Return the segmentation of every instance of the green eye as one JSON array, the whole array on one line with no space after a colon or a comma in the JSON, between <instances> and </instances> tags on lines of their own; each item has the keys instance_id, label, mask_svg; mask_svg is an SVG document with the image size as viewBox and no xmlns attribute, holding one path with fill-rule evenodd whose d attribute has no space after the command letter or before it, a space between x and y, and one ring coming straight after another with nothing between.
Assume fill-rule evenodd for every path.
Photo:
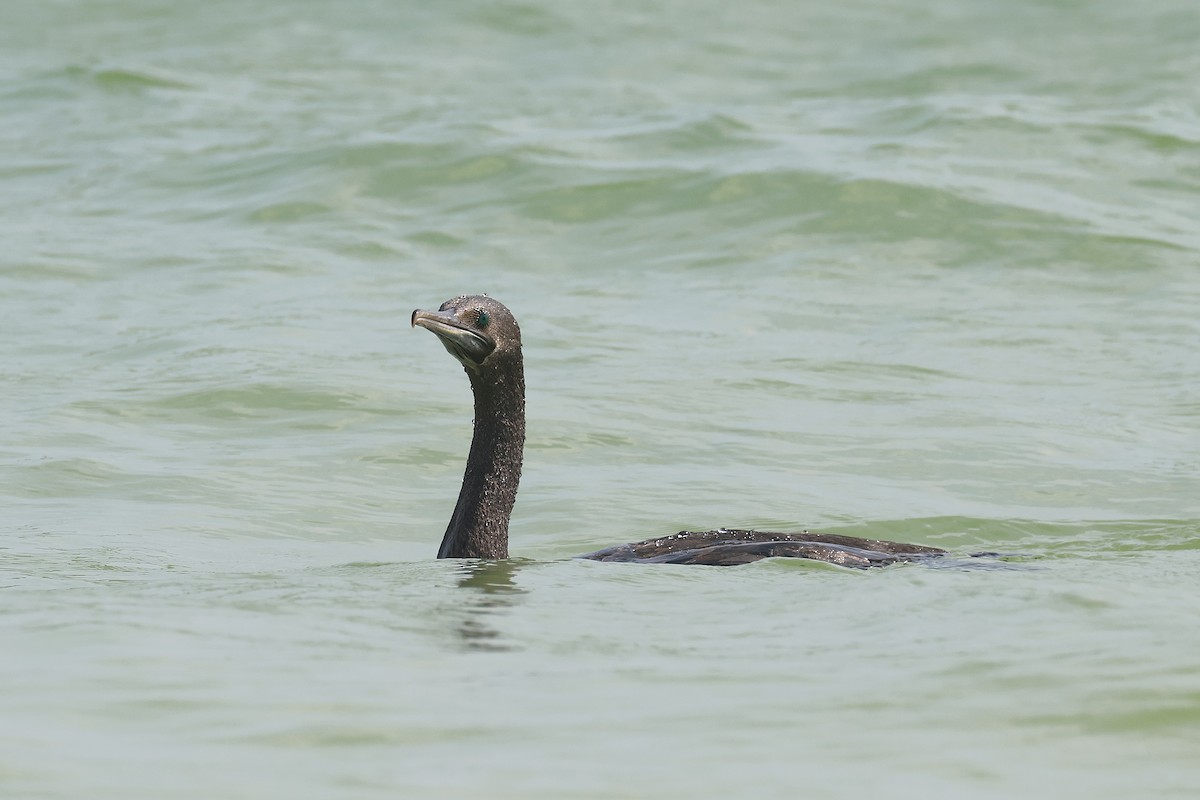
<instances>
[{"instance_id":1,"label":"green eye","mask_svg":"<svg viewBox=\"0 0 1200 800\"><path fill-rule=\"evenodd\" d=\"M486 328L489 322L489 317L486 311L481 309L477 309L476 323L480 329Z\"/></svg>"}]
</instances>

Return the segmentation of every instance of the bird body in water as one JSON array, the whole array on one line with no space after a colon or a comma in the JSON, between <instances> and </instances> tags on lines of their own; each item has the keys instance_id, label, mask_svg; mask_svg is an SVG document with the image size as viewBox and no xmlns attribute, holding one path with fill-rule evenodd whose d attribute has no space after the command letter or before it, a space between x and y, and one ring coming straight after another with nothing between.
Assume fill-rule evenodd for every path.
<instances>
[{"instance_id":1,"label":"bird body in water","mask_svg":"<svg viewBox=\"0 0 1200 800\"><path fill-rule=\"evenodd\" d=\"M459 296L442 304L437 311L414 310L410 324L432 331L466 370L475 399L474 432L459 497L438 553L438 558L508 558L508 528L520 478L525 434L525 391L520 329L512 313L497 300L483 296ZM939 548L813 532L781 533L724 529L685 532L607 548L580 557L600 561L720 565L736 565L771 557L796 557L864 568L945 555Z\"/></svg>"}]
</instances>

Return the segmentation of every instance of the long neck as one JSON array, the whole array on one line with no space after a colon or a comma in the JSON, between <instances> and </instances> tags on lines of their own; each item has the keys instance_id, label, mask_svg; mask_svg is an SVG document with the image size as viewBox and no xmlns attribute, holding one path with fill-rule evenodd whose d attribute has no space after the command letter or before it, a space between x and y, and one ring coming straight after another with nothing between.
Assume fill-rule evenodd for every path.
<instances>
[{"instance_id":1,"label":"long neck","mask_svg":"<svg viewBox=\"0 0 1200 800\"><path fill-rule=\"evenodd\" d=\"M467 370L474 395L475 407L474 433L459 498L438 553L438 558L472 558L507 559L509 518L515 501L521 471L525 433L523 364L519 351L479 371Z\"/></svg>"}]
</instances>

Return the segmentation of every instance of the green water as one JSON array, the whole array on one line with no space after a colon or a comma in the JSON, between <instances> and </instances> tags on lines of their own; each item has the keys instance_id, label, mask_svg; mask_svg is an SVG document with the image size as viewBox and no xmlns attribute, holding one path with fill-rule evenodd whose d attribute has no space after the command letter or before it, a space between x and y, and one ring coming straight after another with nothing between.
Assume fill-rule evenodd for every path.
<instances>
[{"instance_id":1,"label":"green water","mask_svg":"<svg viewBox=\"0 0 1200 800\"><path fill-rule=\"evenodd\" d=\"M525 3L12 2L0 15L0 796L7 798L1008 798L1193 798L1200 789L1200 491L1200 11L1176 2ZM530 434L508 564L463 564L433 559L457 492L473 413L462 369L408 315L466 291L503 299L523 323ZM725 570L588 563L568 557L619 542L717 525L846 532L1008 557L859 572L794 560Z\"/></svg>"}]
</instances>

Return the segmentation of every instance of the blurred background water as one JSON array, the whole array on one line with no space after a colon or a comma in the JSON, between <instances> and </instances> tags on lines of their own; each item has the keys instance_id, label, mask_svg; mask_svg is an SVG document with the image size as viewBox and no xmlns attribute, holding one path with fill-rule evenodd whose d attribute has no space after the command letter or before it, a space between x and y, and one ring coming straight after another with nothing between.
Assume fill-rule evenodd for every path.
<instances>
[{"instance_id":1,"label":"blurred background water","mask_svg":"<svg viewBox=\"0 0 1200 800\"><path fill-rule=\"evenodd\" d=\"M0 12L0 382L0 795L15 798L514 797L1195 797L1199 772L1200 362L1200 12L1175 2L708 2L192 3L11 0ZM453 505L471 432L467 380L430 335L407 328L410 310L476 291L500 297L523 322L530 433L508 564L459 564L432 559ZM715 525L827 530L1008 555L988 568L904 566L866 573L786 560L727 570L592 564L568 558L609 544Z\"/></svg>"}]
</instances>

